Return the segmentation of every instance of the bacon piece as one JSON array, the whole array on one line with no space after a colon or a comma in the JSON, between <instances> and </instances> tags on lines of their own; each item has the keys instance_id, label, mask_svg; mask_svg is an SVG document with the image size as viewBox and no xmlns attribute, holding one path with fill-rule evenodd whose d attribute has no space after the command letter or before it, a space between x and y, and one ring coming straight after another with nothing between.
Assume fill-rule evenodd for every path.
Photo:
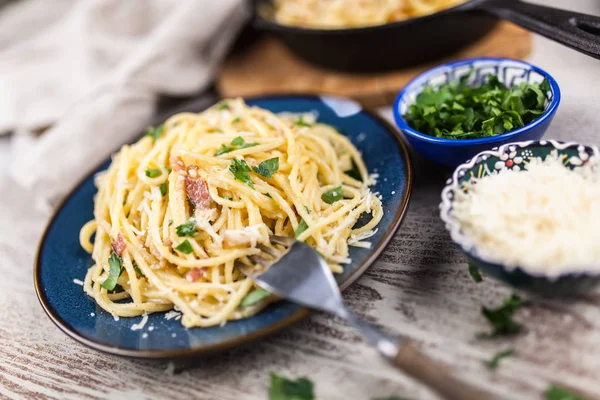
<instances>
[{"instance_id":1,"label":"bacon piece","mask_svg":"<svg viewBox=\"0 0 600 400\"><path fill-rule=\"evenodd\" d=\"M185 165L181 157L177 156L171 156L170 161L171 167L173 171L181 173L182 175L186 175L185 169Z\"/></svg>"},{"instance_id":2,"label":"bacon piece","mask_svg":"<svg viewBox=\"0 0 600 400\"><path fill-rule=\"evenodd\" d=\"M202 278L203 277L204 277L208 269L207 267L203 267L201 268L194 268L189 271L186 275L186 280L187 280L191 282L196 282Z\"/></svg>"},{"instance_id":3,"label":"bacon piece","mask_svg":"<svg viewBox=\"0 0 600 400\"><path fill-rule=\"evenodd\" d=\"M197 209L209 209L211 200L209 193L207 183L202 178L198 176L197 172L198 166L189 166L187 169L187 175L185 178L185 187L188 198L190 199Z\"/></svg>"},{"instance_id":4,"label":"bacon piece","mask_svg":"<svg viewBox=\"0 0 600 400\"><path fill-rule=\"evenodd\" d=\"M112 243L112 247L114 251L118 256L122 257L123 253L126 248L126 243L125 243L123 235L119 232L118 236L117 234L117 239L113 242Z\"/></svg>"}]
</instances>

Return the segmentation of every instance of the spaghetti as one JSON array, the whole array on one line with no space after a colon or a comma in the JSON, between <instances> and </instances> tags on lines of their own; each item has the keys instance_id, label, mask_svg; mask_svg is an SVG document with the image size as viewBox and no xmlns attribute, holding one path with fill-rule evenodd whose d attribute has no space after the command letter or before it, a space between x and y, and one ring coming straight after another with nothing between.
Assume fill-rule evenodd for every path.
<instances>
[{"instance_id":1,"label":"spaghetti","mask_svg":"<svg viewBox=\"0 0 600 400\"><path fill-rule=\"evenodd\" d=\"M126 145L115 155L109 168L96 176L97 194L95 198L94 219L83 226L80 233L81 246L91 254L96 264L89 268L83 289L105 310L116 316L128 317L174 309L181 311L183 325L187 327L209 327L255 314L274 298L255 296L259 290L236 266L236 261L247 261L245 257L258 253L260 244L270 246L269 235L293 236L308 243L324 256L334 272L341 273L343 264L350 263L348 245L369 247L365 239L372 235L383 214L380 200L368 189L374 177L369 176L359 153L349 140L330 126L316 122L314 114L275 114L263 109L248 106L240 99L224 101L199 114L183 113L174 116L133 145ZM355 228L358 218L365 213L372 216L362 227Z\"/></svg>"},{"instance_id":2,"label":"spaghetti","mask_svg":"<svg viewBox=\"0 0 600 400\"><path fill-rule=\"evenodd\" d=\"M380 25L434 13L444 9L452 7L465 2L465 0L274 0L274 18L280 24L313 28L336 29Z\"/></svg>"}]
</instances>

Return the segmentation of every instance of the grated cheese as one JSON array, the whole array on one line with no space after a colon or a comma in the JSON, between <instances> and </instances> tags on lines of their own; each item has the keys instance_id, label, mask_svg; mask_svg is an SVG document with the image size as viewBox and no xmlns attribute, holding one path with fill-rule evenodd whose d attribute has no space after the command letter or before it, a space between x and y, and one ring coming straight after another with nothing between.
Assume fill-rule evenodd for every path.
<instances>
[{"instance_id":1,"label":"grated cheese","mask_svg":"<svg viewBox=\"0 0 600 400\"><path fill-rule=\"evenodd\" d=\"M533 159L520 171L503 170L465 184L467 191L456 191L452 214L461 224L462 231L473 243L479 255L487 260L504 264L509 268L519 267L534 274L556 277L564 273L591 272L600 272L600 247L597 242L600 237L600 171L595 160L571 171L555 153L543 160Z\"/></svg>"},{"instance_id":2,"label":"grated cheese","mask_svg":"<svg viewBox=\"0 0 600 400\"><path fill-rule=\"evenodd\" d=\"M142 319L139 324L134 324L131 326L131 330L134 331L143 329L148 319L148 314L144 314L142 315Z\"/></svg>"}]
</instances>

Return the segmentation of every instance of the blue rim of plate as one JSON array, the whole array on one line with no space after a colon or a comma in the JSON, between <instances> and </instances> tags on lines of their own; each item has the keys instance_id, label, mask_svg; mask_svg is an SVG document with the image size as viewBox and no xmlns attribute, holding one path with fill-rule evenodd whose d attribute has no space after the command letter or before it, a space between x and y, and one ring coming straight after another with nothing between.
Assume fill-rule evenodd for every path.
<instances>
[{"instance_id":1,"label":"blue rim of plate","mask_svg":"<svg viewBox=\"0 0 600 400\"><path fill-rule=\"evenodd\" d=\"M456 146L490 144L501 142L517 137L524 132L534 128L542 123L553 114L560 103L561 97L561 93L560 88L556 80L546 71L534 65L524 61L510 58L496 57L476 57L474 58L464 59L443 64L430 69L418 75L409 82L404 87L399 93L394 101L393 110L394 118L399 129L405 134L422 141L449 146ZM550 85L552 94L552 99L544 111L542 115L523 127L498 135L484 138L468 139L459 139L461 140L439 138L422 133L415 130L407 124L400 112L400 104L407 93L411 91L416 84L427 78L432 78L441 74L442 71L475 63L480 62L500 63L505 62L518 64L522 67L535 72L545 77L548 81Z\"/></svg>"},{"instance_id":2,"label":"blue rim of plate","mask_svg":"<svg viewBox=\"0 0 600 400\"><path fill-rule=\"evenodd\" d=\"M53 308L42 287L41 280L43 251L51 229L69 201L95 174L106 167L110 163L110 158L96 167L87 175L67 194L56 208L41 237L35 257L33 275L36 294L41 305L48 316L59 329L75 340L91 348L110 354L139 359L182 359L225 350L248 343L276 332L308 316L311 310L297 306L298 310L290 315L263 328L213 345L204 345L194 348L180 348L168 350L143 350L127 348L111 345L86 337L66 322ZM360 109L356 113L361 113L383 128L395 140L404 168L404 173L402 177L405 187L402 197L387 230L371 251L367 258L339 282L340 289L344 290L359 277L377 260L398 229L407 211L412 191L412 183L413 177L410 156L406 146L397 130L385 120L360 105L346 98L315 95L293 95L258 96L243 98L248 103L257 103L271 101L281 101L297 99L308 101L318 100L323 102L323 98L338 99L356 104ZM85 301L94 302L81 290L81 299ZM257 315L267 312L274 305L270 305ZM200 112L203 108L187 110L191 112ZM170 320L169 323L180 325L180 321ZM275 303L287 303L285 300ZM205 328L190 328L194 329L207 329Z\"/></svg>"}]
</instances>

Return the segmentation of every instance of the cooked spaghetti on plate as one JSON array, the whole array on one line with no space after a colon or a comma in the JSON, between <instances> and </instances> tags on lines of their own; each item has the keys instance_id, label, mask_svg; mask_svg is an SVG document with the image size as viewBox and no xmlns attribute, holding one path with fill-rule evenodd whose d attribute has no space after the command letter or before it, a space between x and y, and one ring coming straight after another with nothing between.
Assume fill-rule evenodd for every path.
<instances>
[{"instance_id":1,"label":"cooked spaghetti on plate","mask_svg":"<svg viewBox=\"0 0 600 400\"><path fill-rule=\"evenodd\" d=\"M95 263L86 274L84 289L102 308L115 316L128 317L175 309L182 312L181 323L187 327L207 327L250 316L260 311L272 298L236 268L236 262L247 262L246 257L260 252L258 245L270 246L269 235L291 236L306 242L321 254L336 273L343 272L343 265L350 262L349 245L369 247L368 238L374 234L383 214L380 200L369 188L376 176L369 175L360 154L350 141L331 126L317 122L314 114L278 114L256 107L249 107L240 99L226 100L199 114L183 113L173 116L160 127L151 130L135 144L123 146L113 158L110 167L96 177L97 194L95 198L94 219L83 226L80 233L81 246L91 254ZM371 215L361 227L354 227L362 214Z\"/></svg>"},{"instance_id":2,"label":"cooked spaghetti on plate","mask_svg":"<svg viewBox=\"0 0 600 400\"><path fill-rule=\"evenodd\" d=\"M275 0L273 13L275 21L281 24L313 28L338 29L379 25L404 20L434 13L444 9L452 7L465 2L465 0Z\"/></svg>"}]
</instances>

